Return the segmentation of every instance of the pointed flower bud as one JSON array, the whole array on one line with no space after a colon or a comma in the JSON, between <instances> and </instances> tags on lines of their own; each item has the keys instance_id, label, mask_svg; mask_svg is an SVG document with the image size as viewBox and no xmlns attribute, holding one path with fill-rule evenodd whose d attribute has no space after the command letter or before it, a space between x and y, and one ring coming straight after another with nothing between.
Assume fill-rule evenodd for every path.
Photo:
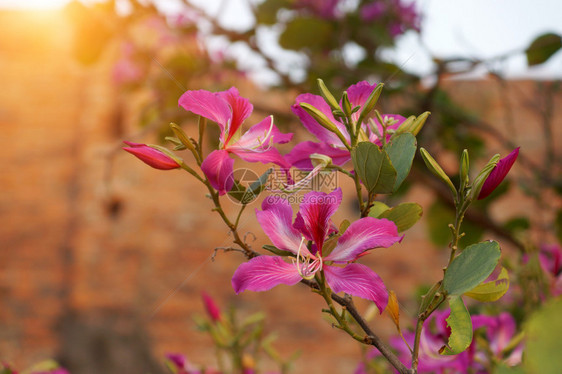
<instances>
[{"instance_id":1,"label":"pointed flower bud","mask_svg":"<svg viewBox=\"0 0 562 374\"><path fill-rule=\"evenodd\" d=\"M132 154L145 163L150 166L157 169L164 170L168 170L180 168L180 164L175 160L171 157L160 150L154 148L148 145L144 144L136 143L125 141L124 143L128 145L128 147L123 147L124 150Z\"/></svg>"},{"instance_id":2,"label":"pointed flower bud","mask_svg":"<svg viewBox=\"0 0 562 374\"><path fill-rule=\"evenodd\" d=\"M328 89L322 79L317 80L321 95L331 108L333 111L338 110L342 111L341 110L340 106L335 98L332 94Z\"/></svg>"},{"instance_id":3,"label":"pointed flower bud","mask_svg":"<svg viewBox=\"0 0 562 374\"><path fill-rule=\"evenodd\" d=\"M490 195L499 185L505 178L516 160L518 156L520 147L518 147L505 157L499 160L486 179L481 188L478 195L478 200L483 199Z\"/></svg>"},{"instance_id":4,"label":"pointed flower bud","mask_svg":"<svg viewBox=\"0 0 562 374\"><path fill-rule=\"evenodd\" d=\"M219 308L216 304L213 298L210 297L206 292L202 292L201 296L204 304L205 309L208 315L212 320L213 322L217 322L220 321L221 317L221 313Z\"/></svg>"},{"instance_id":5,"label":"pointed flower bud","mask_svg":"<svg viewBox=\"0 0 562 374\"><path fill-rule=\"evenodd\" d=\"M441 167L437 162L424 148L420 148L420 153L425 163L427 168L436 176L444 182L448 186L452 193L456 199L457 191L450 179Z\"/></svg>"}]
</instances>

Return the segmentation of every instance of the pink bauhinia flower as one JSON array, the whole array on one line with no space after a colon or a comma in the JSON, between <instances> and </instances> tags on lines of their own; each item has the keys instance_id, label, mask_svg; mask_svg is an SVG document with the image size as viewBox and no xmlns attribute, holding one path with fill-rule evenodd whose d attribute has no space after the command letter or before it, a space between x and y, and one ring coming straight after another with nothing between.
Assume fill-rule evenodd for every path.
<instances>
[{"instance_id":1,"label":"pink bauhinia flower","mask_svg":"<svg viewBox=\"0 0 562 374\"><path fill-rule=\"evenodd\" d=\"M272 116L266 118L242 134L241 124L252 113L253 107L248 100L240 96L238 90L232 86L229 90L215 93L204 90L190 91L185 92L179 99L179 105L185 109L217 123L220 128L220 148L211 152L203 162L201 167L213 187L222 195L232 188L234 181L232 176L234 160L228 155L232 153L249 162L273 163L288 171L290 166L275 147L271 146L275 143L286 143L292 139L292 134L282 134L274 124Z\"/></svg>"},{"instance_id":2,"label":"pink bauhinia flower","mask_svg":"<svg viewBox=\"0 0 562 374\"><path fill-rule=\"evenodd\" d=\"M478 196L477 200L483 199L490 195L499 185L505 178L518 157L520 147L517 147L509 154L504 158L499 160L495 167L489 175L483 185Z\"/></svg>"},{"instance_id":3,"label":"pink bauhinia flower","mask_svg":"<svg viewBox=\"0 0 562 374\"><path fill-rule=\"evenodd\" d=\"M505 350L516 336L516 325L512 316L508 313L502 313L498 316L476 315L471 317L473 332L483 328L483 334L489 345L484 349L478 346L477 340L473 339L471 345L464 351L456 355L440 355L439 350L448 342L451 331L446 321L450 314L448 310L435 311L426 321L420 336L418 373L477 374L483 374L488 373L487 367L493 362L497 363L502 361L509 366L515 366L521 362L523 348L523 344L519 343L506 355ZM390 344L396 349L402 362L407 365L411 363L411 352L400 337L393 337ZM414 332L408 332L404 334L404 338L408 344L413 345L415 336Z\"/></svg>"},{"instance_id":4,"label":"pink bauhinia flower","mask_svg":"<svg viewBox=\"0 0 562 374\"><path fill-rule=\"evenodd\" d=\"M292 110L299 118L307 130L315 136L320 142L305 141L296 145L290 153L284 157L292 165L301 169L311 170L313 166L310 160L310 155L314 153L322 154L331 157L334 164L341 166L351 159L350 153L338 136L321 125L299 105L304 102L310 104L320 111L336 126L348 143L350 142L350 135L343 123L335 119L329 106L321 96L306 93L298 96ZM347 93L352 107L363 106L376 86L362 81L349 87ZM370 125L363 123L359 135L359 141L369 141L378 145L382 144L378 134L382 134L382 124L378 123L378 119L373 121L377 127L376 131ZM395 130L406 120L401 115L386 114L382 116L389 130ZM360 110L352 114L353 121L359 120ZM387 140L391 135L387 134Z\"/></svg>"},{"instance_id":5,"label":"pink bauhinia flower","mask_svg":"<svg viewBox=\"0 0 562 374\"><path fill-rule=\"evenodd\" d=\"M181 167L176 161L161 151L150 146L145 144L129 142L125 141L124 143L130 147L124 147L123 149L128 152L132 154L145 163L150 166L157 169L163 170L167 170L176 169Z\"/></svg>"},{"instance_id":6,"label":"pink bauhinia flower","mask_svg":"<svg viewBox=\"0 0 562 374\"><path fill-rule=\"evenodd\" d=\"M401 240L395 224L389 220L366 217L352 223L338 239L334 249L328 254L324 245L330 234L338 232L330 219L341 203L342 193L339 188L329 194L313 191L304 196L294 223L292 221L293 212L287 200L271 198L264 200L261 211L256 212L258 221L266 234L277 248L293 256L291 263L285 261L279 256L258 256L239 266L231 280L236 294L246 290L257 291L266 291L280 284L293 285L304 279L312 279L319 272L323 272L328 286L336 293L343 292L373 301L382 313L388 301L388 295L382 279L367 266L353 262L369 250L378 247L388 247ZM307 241L311 241L312 245L308 248Z\"/></svg>"}]
</instances>

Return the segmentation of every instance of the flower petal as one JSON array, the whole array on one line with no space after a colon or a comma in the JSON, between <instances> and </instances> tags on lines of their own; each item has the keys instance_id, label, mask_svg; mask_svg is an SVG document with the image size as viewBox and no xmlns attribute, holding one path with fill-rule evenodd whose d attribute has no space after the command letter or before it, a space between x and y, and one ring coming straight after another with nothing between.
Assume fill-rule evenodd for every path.
<instances>
[{"instance_id":1,"label":"flower petal","mask_svg":"<svg viewBox=\"0 0 562 374\"><path fill-rule=\"evenodd\" d=\"M386 219L379 219L371 217L364 217L352 223L345 232L338 240L338 243L334 249L325 259L327 261L332 261L340 263L345 262L354 261L364 252L370 249L381 247L389 247L403 238L399 236L395 223Z\"/></svg>"},{"instance_id":2,"label":"flower petal","mask_svg":"<svg viewBox=\"0 0 562 374\"><path fill-rule=\"evenodd\" d=\"M210 184L218 191L220 195L223 195L232 189L234 183L233 174L233 168L234 160L230 158L228 152L224 150L215 150L208 155L201 165L201 169L209 180Z\"/></svg>"},{"instance_id":3,"label":"flower petal","mask_svg":"<svg viewBox=\"0 0 562 374\"><path fill-rule=\"evenodd\" d=\"M518 156L520 147L516 147L509 155L499 161L496 166L489 175L483 185L478 197L478 200L485 198L493 192L503 180L506 176L510 170L516 160Z\"/></svg>"},{"instance_id":4,"label":"flower petal","mask_svg":"<svg viewBox=\"0 0 562 374\"><path fill-rule=\"evenodd\" d=\"M313 117L308 114L304 109L300 107L300 103L306 103L310 104L322 112L327 118L333 122L347 140L349 141L349 135L344 125L339 122L335 119L329 106L321 96L310 94L300 94L296 99L296 103L291 107L294 114L297 115L307 130L314 135L321 141L333 145L344 146L338 136L325 128L316 122Z\"/></svg>"},{"instance_id":5,"label":"flower petal","mask_svg":"<svg viewBox=\"0 0 562 374\"><path fill-rule=\"evenodd\" d=\"M211 120L217 123L221 129L221 141L225 142L222 138L233 115L230 104L222 98L220 94L211 92L204 90L197 90L193 91L189 90L184 93L177 102L186 110Z\"/></svg>"},{"instance_id":6,"label":"flower petal","mask_svg":"<svg viewBox=\"0 0 562 374\"><path fill-rule=\"evenodd\" d=\"M310 141L306 141L298 144L287 154L285 155L285 159L289 164L302 170L311 170L314 168L310 159L311 154L316 153L328 156L332 159L332 163L336 165L342 166L351 159L350 152L346 149L342 149L331 146L327 143L322 142L318 143Z\"/></svg>"},{"instance_id":7,"label":"flower petal","mask_svg":"<svg viewBox=\"0 0 562 374\"><path fill-rule=\"evenodd\" d=\"M367 101L372 92L376 88L376 84L372 85L366 81L362 81L350 86L346 91L352 108L358 106L362 107ZM352 114L352 117L356 122L358 119L361 111L360 110Z\"/></svg>"},{"instance_id":8,"label":"flower petal","mask_svg":"<svg viewBox=\"0 0 562 374\"><path fill-rule=\"evenodd\" d=\"M218 92L218 95L226 101L230 106L232 115L232 119L229 126L226 130L228 136L224 140L224 144L228 144L233 136L236 134L244 120L247 119L253 110L253 105L249 101L249 100L240 96L238 90L234 87L232 87L226 91Z\"/></svg>"},{"instance_id":9,"label":"flower petal","mask_svg":"<svg viewBox=\"0 0 562 374\"><path fill-rule=\"evenodd\" d=\"M326 280L332 291L336 293L343 292L372 301L375 303L381 313L385 309L388 302L388 293L382 279L376 273L366 266L361 264L353 263L342 268L333 266L324 266L324 272Z\"/></svg>"},{"instance_id":10,"label":"flower petal","mask_svg":"<svg viewBox=\"0 0 562 374\"><path fill-rule=\"evenodd\" d=\"M248 150L266 150L270 148L273 143L283 144L288 142L292 139L293 135L292 133L286 134L283 133L274 125L272 116L268 116L259 123L253 126L236 141L230 148L238 148Z\"/></svg>"},{"instance_id":11,"label":"flower petal","mask_svg":"<svg viewBox=\"0 0 562 374\"><path fill-rule=\"evenodd\" d=\"M299 225L302 233L312 238L320 251L321 252L324 241L331 229L331 222L330 218L338 208L342 199L342 192L339 187L329 194L322 192L313 191L306 194L303 198L303 202L301 203L299 212L302 217L302 226Z\"/></svg>"},{"instance_id":12,"label":"flower petal","mask_svg":"<svg viewBox=\"0 0 562 374\"><path fill-rule=\"evenodd\" d=\"M245 290L256 291L265 291L281 284L294 285L301 281L301 277L295 265L284 262L279 256L259 256L241 264L235 272L232 279L232 285L237 295Z\"/></svg>"},{"instance_id":13,"label":"flower petal","mask_svg":"<svg viewBox=\"0 0 562 374\"><path fill-rule=\"evenodd\" d=\"M165 170L177 169L181 166L174 160L160 151L149 146L145 144L136 143L125 141L124 143L130 147L124 147L123 150L129 152L148 165L156 169Z\"/></svg>"},{"instance_id":14,"label":"flower petal","mask_svg":"<svg viewBox=\"0 0 562 374\"><path fill-rule=\"evenodd\" d=\"M265 199L262 204L262 211L256 210L257 219L263 230L277 248L288 251L296 255L302 242L302 237L298 231L292 226L292 218L293 212L291 207L287 200L276 197L272 195ZM303 242L301 249L301 253L305 256L310 253Z\"/></svg>"}]
</instances>

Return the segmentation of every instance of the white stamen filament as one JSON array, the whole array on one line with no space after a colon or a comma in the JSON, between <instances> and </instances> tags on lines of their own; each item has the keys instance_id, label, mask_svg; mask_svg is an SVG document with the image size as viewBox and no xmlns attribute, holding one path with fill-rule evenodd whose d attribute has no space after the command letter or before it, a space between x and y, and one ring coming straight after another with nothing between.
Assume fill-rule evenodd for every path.
<instances>
[{"instance_id":1,"label":"white stamen filament","mask_svg":"<svg viewBox=\"0 0 562 374\"><path fill-rule=\"evenodd\" d=\"M296 192L309 183L324 167L324 165L320 164L315 167L307 176L296 183L292 185L290 185L286 184L281 187L281 190L272 192L281 192L292 193Z\"/></svg>"},{"instance_id":2,"label":"white stamen filament","mask_svg":"<svg viewBox=\"0 0 562 374\"><path fill-rule=\"evenodd\" d=\"M323 262L320 256L311 262L310 263L311 258L308 254L305 258L301 254L301 249L303 246L305 239L306 238L302 237L301 242L298 249L296 259L293 259L293 263L297 268L299 275L303 278L309 280L313 278L316 272L322 270ZM303 263L301 265L301 258Z\"/></svg>"}]
</instances>

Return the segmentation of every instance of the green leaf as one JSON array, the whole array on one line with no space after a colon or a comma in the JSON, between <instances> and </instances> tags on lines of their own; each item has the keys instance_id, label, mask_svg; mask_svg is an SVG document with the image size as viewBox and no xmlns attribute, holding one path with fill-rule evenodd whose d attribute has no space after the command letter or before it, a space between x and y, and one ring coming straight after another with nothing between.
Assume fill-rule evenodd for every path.
<instances>
[{"instance_id":1,"label":"green leaf","mask_svg":"<svg viewBox=\"0 0 562 374\"><path fill-rule=\"evenodd\" d=\"M449 337L447 345L442 347L439 351L440 354L445 355L454 355L462 352L469 347L472 341L473 331L470 315L467 310L461 297L459 296L448 297L449 306L451 310L451 315L446 319L448 325L451 329L451 334Z\"/></svg>"},{"instance_id":2,"label":"green leaf","mask_svg":"<svg viewBox=\"0 0 562 374\"><path fill-rule=\"evenodd\" d=\"M488 302L495 301L502 297L506 293L509 288L509 276L506 268L502 267L502 269L497 278L480 284L470 291L465 293L465 295L482 302Z\"/></svg>"},{"instance_id":3,"label":"green leaf","mask_svg":"<svg viewBox=\"0 0 562 374\"><path fill-rule=\"evenodd\" d=\"M268 179L269 175L272 173L273 169L271 168L265 172L255 181L250 184L247 188L242 185L238 180L235 180L232 189L227 193L232 197L241 203L245 205L255 200L264 189Z\"/></svg>"},{"instance_id":4,"label":"green leaf","mask_svg":"<svg viewBox=\"0 0 562 374\"><path fill-rule=\"evenodd\" d=\"M370 209L368 216L375 218L378 218L381 214L390 209L390 207L384 203L379 201L375 201Z\"/></svg>"},{"instance_id":5,"label":"green leaf","mask_svg":"<svg viewBox=\"0 0 562 374\"><path fill-rule=\"evenodd\" d=\"M392 138L390 143L385 146L384 148L397 173L397 176L393 190L396 191L408 175L410 171L417 148L417 141L414 135L409 133L405 133Z\"/></svg>"},{"instance_id":6,"label":"green leaf","mask_svg":"<svg viewBox=\"0 0 562 374\"><path fill-rule=\"evenodd\" d=\"M284 250L278 249L277 247L270 245L263 245L263 247L262 248L278 256L291 256L292 254L291 252Z\"/></svg>"},{"instance_id":7,"label":"green leaf","mask_svg":"<svg viewBox=\"0 0 562 374\"><path fill-rule=\"evenodd\" d=\"M525 359L523 363L527 373L554 374L559 374L562 367L562 356L560 353L560 333L562 329L562 298L550 299L542 308L532 315L525 325L524 329L526 337L525 342Z\"/></svg>"},{"instance_id":8,"label":"green leaf","mask_svg":"<svg viewBox=\"0 0 562 374\"><path fill-rule=\"evenodd\" d=\"M447 269L443 281L443 286L448 295L461 295L466 292L472 290L489 276L497 265L501 253L500 248L498 243L494 241L487 241L474 244L463 250L460 255L453 260Z\"/></svg>"},{"instance_id":9,"label":"green leaf","mask_svg":"<svg viewBox=\"0 0 562 374\"><path fill-rule=\"evenodd\" d=\"M277 21L277 14L280 9L285 7L286 8L290 6L290 0L266 0L257 7L256 13L257 23L262 24L269 25L274 25Z\"/></svg>"},{"instance_id":10,"label":"green leaf","mask_svg":"<svg viewBox=\"0 0 562 374\"><path fill-rule=\"evenodd\" d=\"M386 152L374 144L369 142L362 142L352 150L351 155L355 171L367 189L371 193L391 193L394 189L395 182L397 177L397 173L392 164Z\"/></svg>"},{"instance_id":11,"label":"green leaf","mask_svg":"<svg viewBox=\"0 0 562 374\"><path fill-rule=\"evenodd\" d=\"M403 232L413 226L421 217L423 213L423 209L419 204L415 203L402 203L397 206L387 210L378 216L378 218L386 218L395 223L399 232Z\"/></svg>"},{"instance_id":12,"label":"green leaf","mask_svg":"<svg viewBox=\"0 0 562 374\"><path fill-rule=\"evenodd\" d=\"M291 50L299 50L305 48L311 48L320 49L332 39L333 35L333 28L330 22L322 19L311 17L298 17L290 21L281 35L279 39L279 43L283 48Z\"/></svg>"},{"instance_id":13,"label":"green leaf","mask_svg":"<svg viewBox=\"0 0 562 374\"><path fill-rule=\"evenodd\" d=\"M555 33L546 33L537 37L525 51L527 58L529 66L541 64L545 62L552 56L562 48L562 37Z\"/></svg>"},{"instance_id":14,"label":"green leaf","mask_svg":"<svg viewBox=\"0 0 562 374\"><path fill-rule=\"evenodd\" d=\"M511 367L513 366L508 366L504 363L501 363L494 369L493 374L526 374L524 368L520 366Z\"/></svg>"}]
</instances>

